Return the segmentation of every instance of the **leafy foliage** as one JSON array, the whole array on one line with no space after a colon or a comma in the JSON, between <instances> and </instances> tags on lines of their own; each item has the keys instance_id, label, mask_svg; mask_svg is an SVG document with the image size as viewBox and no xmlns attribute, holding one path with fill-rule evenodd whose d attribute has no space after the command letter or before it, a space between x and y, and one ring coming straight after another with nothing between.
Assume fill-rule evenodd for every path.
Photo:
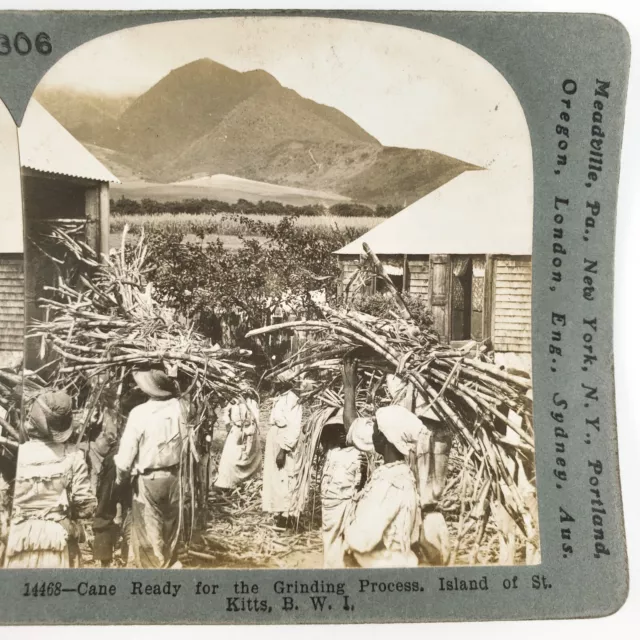
<instances>
[{"instance_id":1,"label":"leafy foliage","mask_svg":"<svg viewBox=\"0 0 640 640\"><path fill-rule=\"evenodd\" d=\"M249 330L269 322L271 315L279 309L286 315L301 313L310 302L310 292L322 290L329 300L335 297L339 267L333 252L359 235L357 230L330 228L320 235L316 230L297 227L293 216L285 216L275 224L240 216L240 221L248 230L238 251L224 248L222 241L204 242L204 234L200 234L200 243L185 242L183 234L173 231L154 230L148 237L149 253L154 259L153 282L164 301L185 315L199 320L199 329L213 338L231 344L244 345L244 334Z\"/></svg>"},{"instance_id":2,"label":"leafy foliage","mask_svg":"<svg viewBox=\"0 0 640 640\"><path fill-rule=\"evenodd\" d=\"M393 298L388 292L377 292L373 294L360 294L354 297L349 301L352 308L360 312L383 319L391 319L397 316L398 307ZM415 295L404 293L402 296L414 322L424 331L428 331L432 329L433 323L433 318L430 312L429 307L424 299Z\"/></svg>"},{"instance_id":3,"label":"leafy foliage","mask_svg":"<svg viewBox=\"0 0 640 640\"><path fill-rule=\"evenodd\" d=\"M347 217L389 217L399 211L403 207L388 205L378 205L375 210L368 206L359 203L347 202L338 203L328 208L320 204L297 205L287 204L270 200L253 202L240 198L235 204L214 199L204 198L189 198L181 200L161 202L153 199L145 198L139 201L121 196L118 200L111 199L111 212L118 214L136 215L170 213L176 214L181 213L199 214L208 213L255 214L265 214L287 216L321 216L329 213L334 216Z\"/></svg>"}]
</instances>

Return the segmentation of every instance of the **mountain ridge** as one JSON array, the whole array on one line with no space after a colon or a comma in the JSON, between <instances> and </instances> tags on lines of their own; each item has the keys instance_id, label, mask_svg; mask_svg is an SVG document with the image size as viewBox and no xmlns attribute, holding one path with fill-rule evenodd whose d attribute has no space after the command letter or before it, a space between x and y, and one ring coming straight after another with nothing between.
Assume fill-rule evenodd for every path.
<instances>
[{"instance_id":1,"label":"mountain ridge","mask_svg":"<svg viewBox=\"0 0 640 640\"><path fill-rule=\"evenodd\" d=\"M414 201L466 170L477 169L473 165L432 151L386 147L340 110L311 100L284 86L265 70L238 71L204 57L174 69L137 97L115 105L86 98L75 105L70 99L65 110L64 100L52 101L47 93L37 94L44 106L81 141L107 150L102 159L108 167L111 157L130 173L152 183L169 183L207 175L224 174L290 187L327 191L370 204L395 204Z\"/></svg>"}]
</instances>

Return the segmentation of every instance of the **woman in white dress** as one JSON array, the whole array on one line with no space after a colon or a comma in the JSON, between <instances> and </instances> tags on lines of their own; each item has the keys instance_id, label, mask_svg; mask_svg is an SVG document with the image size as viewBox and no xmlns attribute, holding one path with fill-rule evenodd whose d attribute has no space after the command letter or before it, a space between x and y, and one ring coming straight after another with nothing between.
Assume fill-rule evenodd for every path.
<instances>
[{"instance_id":1,"label":"woman in white dress","mask_svg":"<svg viewBox=\"0 0 640 640\"><path fill-rule=\"evenodd\" d=\"M292 512L292 494L298 462L297 450L302 428L302 406L299 402L298 395L291 387L275 398L273 407L270 417L270 428L267 434L265 446L262 498L262 510L276 515L277 524L283 525L289 516L295 516L299 514Z\"/></svg>"},{"instance_id":2,"label":"woman in white dress","mask_svg":"<svg viewBox=\"0 0 640 640\"><path fill-rule=\"evenodd\" d=\"M418 542L420 530L420 516L418 492L414 476L407 462L407 456L414 451L423 427L419 419L404 407L392 405L378 409L373 417L368 419L357 417L355 395L357 377L357 364L352 358L345 359L343 376L345 393L344 424L352 433L352 441L371 441L374 449L383 458L383 463L374 470L364 489L351 504L344 517L345 523L343 530L345 548L357 566L367 568L413 567L418 565L418 559L412 547ZM368 437L355 436L355 432L369 431Z\"/></svg>"},{"instance_id":3,"label":"woman in white dress","mask_svg":"<svg viewBox=\"0 0 640 640\"><path fill-rule=\"evenodd\" d=\"M325 453L325 460L322 471L321 482L322 528L324 568L344 568L345 543L342 534L343 519L352 500L362 488L366 479L367 460L365 454L361 451L348 439L343 422L343 412L340 411L325 422L319 441Z\"/></svg>"},{"instance_id":4,"label":"woman in white dress","mask_svg":"<svg viewBox=\"0 0 640 640\"><path fill-rule=\"evenodd\" d=\"M252 478L258 473L262 462L262 449L258 431L259 417L259 404L254 398L241 398L223 408L219 418L220 424L228 427L228 433L219 463L217 475L214 486L221 489L231 489Z\"/></svg>"}]
</instances>

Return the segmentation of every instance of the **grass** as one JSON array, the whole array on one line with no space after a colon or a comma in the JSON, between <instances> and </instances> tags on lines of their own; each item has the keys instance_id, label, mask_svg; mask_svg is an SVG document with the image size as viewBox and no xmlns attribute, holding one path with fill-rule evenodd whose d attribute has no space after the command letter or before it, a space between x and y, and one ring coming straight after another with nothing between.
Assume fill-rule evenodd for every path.
<instances>
[{"instance_id":1,"label":"grass","mask_svg":"<svg viewBox=\"0 0 640 640\"><path fill-rule=\"evenodd\" d=\"M195 234L202 233L206 235L231 236L245 235L247 231L246 227L239 219L239 215L220 213L216 214L161 213L157 214L143 214L133 215L111 214L111 233L120 233L126 223L134 233L142 227L146 230L169 230L187 234ZM306 229L322 231L333 226L341 228L353 228L362 234L386 219L381 217L339 217L327 215L321 216L301 216L297 218L296 224ZM245 216L260 222L275 223L282 219L282 216L271 214L253 214Z\"/></svg>"}]
</instances>

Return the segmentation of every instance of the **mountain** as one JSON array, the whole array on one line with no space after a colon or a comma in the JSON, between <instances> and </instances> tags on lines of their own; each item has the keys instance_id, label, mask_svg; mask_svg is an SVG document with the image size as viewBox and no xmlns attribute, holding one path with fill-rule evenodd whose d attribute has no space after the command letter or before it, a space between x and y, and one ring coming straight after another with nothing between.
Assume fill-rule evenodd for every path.
<instances>
[{"instance_id":1,"label":"mountain","mask_svg":"<svg viewBox=\"0 0 640 640\"><path fill-rule=\"evenodd\" d=\"M77 138L86 144L101 144L112 135L112 131L116 129L118 119L136 97L131 95L113 96L57 87L39 87L35 93L36 99L67 129Z\"/></svg>"},{"instance_id":2,"label":"mountain","mask_svg":"<svg viewBox=\"0 0 640 640\"><path fill-rule=\"evenodd\" d=\"M264 70L240 72L208 59L200 59L172 71L140 96L109 104L92 96L80 97L74 105L72 100L54 102L48 94L37 97L80 141L100 147L99 157L125 182L133 178L155 184L180 182L221 174L278 185L332 193L369 204L400 204L412 202L464 171L476 168L467 163L432 151L386 147L338 109L314 102L285 87Z\"/></svg>"}]
</instances>

